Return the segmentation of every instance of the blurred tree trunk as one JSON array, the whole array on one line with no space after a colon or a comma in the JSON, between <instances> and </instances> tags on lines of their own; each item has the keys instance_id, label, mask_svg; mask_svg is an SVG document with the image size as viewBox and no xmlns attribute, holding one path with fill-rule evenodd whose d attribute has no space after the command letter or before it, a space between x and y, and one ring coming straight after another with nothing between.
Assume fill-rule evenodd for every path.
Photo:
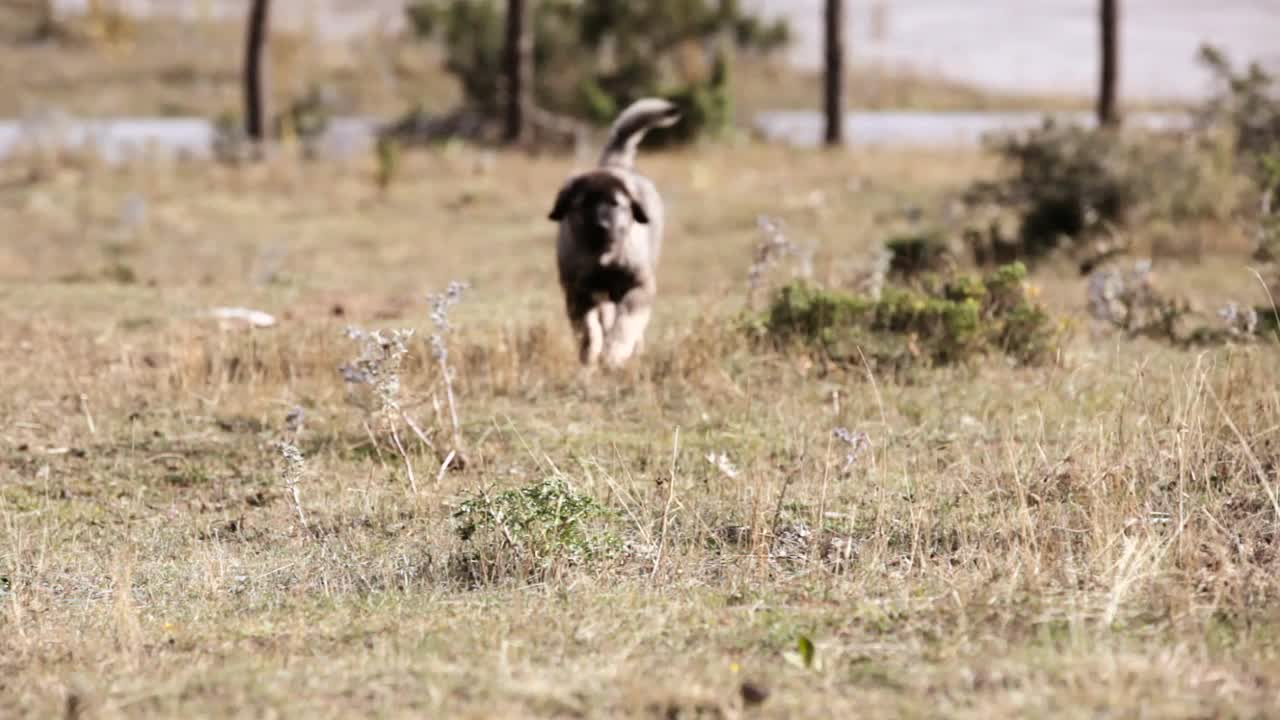
<instances>
[{"instance_id":1,"label":"blurred tree trunk","mask_svg":"<svg viewBox=\"0 0 1280 720\"><path fill-rule=\"evenodd\" d=\"M825 141L828 146L838 146L844 143L845 65L844 32L844 0L826 0L825 11L825 83L824 87L826 124Z\"/></svg>"},{"instance_id":2,"label":"blurred tree trunk","mask_svg":"<svg viewBox=\"0 0 1280 720\"><path fill-rule=\"evenodd\" d=\"M534 42L532 22L532 7L535 0L508 0L507 7L505 49L506 112L504 138L509 143L519 143L528 136L529 113L533 105L533 56Z\"/></svg>"},{"instance_id":3,"label":"blurred tree trunk","mask_svg":"<svg viewBox=\"0 0 1280 720\"><path fill-rule=\"evenodd\" d=\"M270 0L253 0L248 20L243 82L245 101L245 126L247 135L255 141L262 141L266 133L267 101L266 72L264 61L268 36L268 24Z\"/></svg>"},{"instance_id":4,"label":"blurred tree trunk","mask_svg":"<svg viewBox=\"0 0 1280 720\"><path fill-rule=\"evenodd\" d=\"M718 7L718 30L716 34L714 52L723 54L727 58L734 49L734 28L732 20L737 13L737 0L720 0Z\"/></svg>"},{"instance_id":5,"label":"blurred tree trunk","mask_svg":"<svg viewBox=\"0 0 1280 720\"><path fill-rule=\"evenodd\" d=\"M1100 0L1101 50L1100 86L1097 113L1099 124L1103 126L1114 126L1119 124L1118 101L1119 41L1119 0Z\"/></svg>"}]
</instances>

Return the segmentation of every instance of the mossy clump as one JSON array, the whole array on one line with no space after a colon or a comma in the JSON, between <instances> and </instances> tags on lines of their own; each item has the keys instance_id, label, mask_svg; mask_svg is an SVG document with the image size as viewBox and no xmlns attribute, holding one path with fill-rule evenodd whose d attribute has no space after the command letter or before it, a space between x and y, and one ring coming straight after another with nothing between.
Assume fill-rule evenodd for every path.
<instances>
[{"instance_id":1,"label":"mossy clump","mask_svg":"<svg viewBox=\"0 0 1280 720\"><path fill-rule=\"evenodd\" d=\"M758 326L764 336L779 347L800 345L818 351L827 361L899 368L914 365L946 365L964 362L983 355L1000 353L1026 365L1040 362L1054 355L1062 329L1032 297L1033 292L1026 282L1026 268L1020 264L1004 266L983 278L959 274L938 282L925 283L923 289L886 288L878 300L797 281L780 288Z\"/></svg>"}]
</instances>

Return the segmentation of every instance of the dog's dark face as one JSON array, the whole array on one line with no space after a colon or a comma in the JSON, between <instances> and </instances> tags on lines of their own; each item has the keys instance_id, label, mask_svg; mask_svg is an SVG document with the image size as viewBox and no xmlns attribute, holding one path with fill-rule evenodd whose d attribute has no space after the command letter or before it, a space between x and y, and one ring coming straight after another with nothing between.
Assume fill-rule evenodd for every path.
<instances>
[{"instance_id":1,"label":"dog's dark face","mask_svg":"<svg viewBox=\"0 0 1280 720\"><path fill-rule=\"evenodd\" d=\"M572 180L559 192L549 218L554 221L569 221L575 235L594 253L603 254L625 242L634 224L647 224L649 220L644 207L637 201L621 178L606 172L591 172Z\"/></svg>"}]
</instances>

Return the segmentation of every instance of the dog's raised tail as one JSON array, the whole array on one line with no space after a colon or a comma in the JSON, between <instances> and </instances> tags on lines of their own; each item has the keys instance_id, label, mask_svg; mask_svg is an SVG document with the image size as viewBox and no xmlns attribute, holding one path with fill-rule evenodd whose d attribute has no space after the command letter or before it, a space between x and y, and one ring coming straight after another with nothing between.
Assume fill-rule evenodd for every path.
<instances>
[{"instance_id":1,"label":"dog's raised tail","mask_svg":"<svg viewBox=\"0 0 1280 720\"><path fill-rule=\"evenodd\" d=\"M666 100L655 98L646 98L634 102L618 116L611 127L606 145L602 154L600 162L601 167L617 167L628 169L634 168L637 149L647 132L653 128L670 127L680 120L681 114L677 106Z\"/></svg>"}]
</instances>

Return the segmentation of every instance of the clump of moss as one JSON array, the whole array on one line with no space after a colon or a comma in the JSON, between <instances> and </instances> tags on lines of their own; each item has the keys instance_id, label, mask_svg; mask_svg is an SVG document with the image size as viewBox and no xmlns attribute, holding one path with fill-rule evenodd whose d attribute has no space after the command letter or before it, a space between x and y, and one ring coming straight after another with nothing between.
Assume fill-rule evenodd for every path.
<instances>
[{"instance_id":1,"label":"clump of moss","mask_svg":"<svg viewBox=\"0 0 1280 720\"><path fill-rule=\"evenodd\" d=\"M861 364L865 360L876 365L894 368L916 365L944 365L964 362L986 354L1001 353L1023 364L1034 364L1054 355L1061 328L1031 296L1024 265L1014 264L1000 268L983 278L960 274L940 281L924 283L922 289L886 288L878 300L797 281L780 288L757 328L777 346L805 346L821 354L825 359L837 363Z\"/></svg>"}]
</instances>

